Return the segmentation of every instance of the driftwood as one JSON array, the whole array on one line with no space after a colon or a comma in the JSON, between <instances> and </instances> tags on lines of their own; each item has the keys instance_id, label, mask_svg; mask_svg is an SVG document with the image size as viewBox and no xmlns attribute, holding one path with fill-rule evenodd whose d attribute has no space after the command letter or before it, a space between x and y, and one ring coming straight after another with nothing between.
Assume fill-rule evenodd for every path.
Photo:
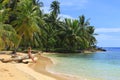
<instances>
[{"instance_id":1,"label":"driftwood","mask_svg":"<svg viewBox=\"0 0 120 80\"><path fill-rule=\"evenodd\" d=\"M6 63L14 61L14 62L18 62L19 63L24 61L22 60L29 59L29 56L18 56L18 57L6 59L0 59L1 62ZM29 61L25 62L25 63L29 63L27 62Z\"/></svg>"},{"instance_id":2,"label":"driftwood","mask_svg":"<svg viewBox=\"0 0 120 80\"><path fill-rule=\"evenodd\" d=\"M12 54L14 54L11 58L7 59L0 59L0 61L4 62L5 63L13 61L16 62L24 62L22 61L26 59L30 59L34 62L36 62L34 59L34 58L31 53L31 47L29 47L28 50L28 55L24 56L19 56L14 53L16 52L12 52Z\"/></svg>"}]
</instances>

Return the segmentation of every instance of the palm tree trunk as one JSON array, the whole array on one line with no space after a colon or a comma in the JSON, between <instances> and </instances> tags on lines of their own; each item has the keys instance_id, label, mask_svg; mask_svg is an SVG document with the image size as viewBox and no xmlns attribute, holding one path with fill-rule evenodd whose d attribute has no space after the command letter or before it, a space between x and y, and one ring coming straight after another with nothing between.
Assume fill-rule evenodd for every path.
<instances>
[{"instance_id":1,"label":"palm tree trunk","mask_svg":"<svg viewBox=\"0 0 120 80\"><path fill-rule=\"evenodd\" d=\"M24 34L23 32L21 35L21 37L18 41L18 44L13 51L12 54L16 54L19 47L19 45Z\"/></svg>"}]
</instances>

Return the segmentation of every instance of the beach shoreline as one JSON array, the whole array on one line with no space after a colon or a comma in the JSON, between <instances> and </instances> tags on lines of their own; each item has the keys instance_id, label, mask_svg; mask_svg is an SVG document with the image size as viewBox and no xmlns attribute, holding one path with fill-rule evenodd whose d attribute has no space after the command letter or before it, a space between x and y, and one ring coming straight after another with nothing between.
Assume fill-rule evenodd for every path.
<instances>
[{"instance_id":1,"label":"beach shoreline","mask_svg":"<svg viewBox=\"0 0 120 80\"><path fill-rule=\"evenodd\" d=\"M50 54L45 52L42 54L38 55L39 57L37 61L37 64L30 64L29 67L30 67L37 72L41 73L48 76L55 78L57 80L83 80L83 78L81 79L76 78L78 77L68 75L66 74L59 73L55 72L50 72L52 71L47 70L47 67L51 67L50 66L55 64L54 61L53 59L52 61L52 59L45 56L44 54Z\"/></svg>"},{"instance_id":2,"label":"beach shoreline","mask_svg":"<svg viewBox=\"0 0 120 80\"><path fill-rule=\"evenodd\" d=\"M41 54L37 54L38 60L37 59L36 63L34 63L30 62L29 64L19 63L9 62L11 63L4 63L0 62L0 66L4 66L0 68L0 70L4 69L9 71L6 71L6 75L5 73L4 75L5 71L1 72L0 73L1 74L3 75L0 75L1 78L0 79L5 80L9 79L10 80L17 80L15 79L20 80L89 80L87 79L79 78L79 79L75 77L67 75L66 75L59 73L54 72L54 73L51 72L46 69L48 67L52 65L54 65L52 60L49 58ZM4 58L8 58L11 56L7 54L1 54L0 57ZM11 74L15 76L11 76L7 74L10 74L11 73ZM7 75L9 76L5 77ZM21 54L23 54L22 52ZM11 68L12 66L12 70ZM17 79L18 78L20 79Z\"/></svg>"}]
</instances>

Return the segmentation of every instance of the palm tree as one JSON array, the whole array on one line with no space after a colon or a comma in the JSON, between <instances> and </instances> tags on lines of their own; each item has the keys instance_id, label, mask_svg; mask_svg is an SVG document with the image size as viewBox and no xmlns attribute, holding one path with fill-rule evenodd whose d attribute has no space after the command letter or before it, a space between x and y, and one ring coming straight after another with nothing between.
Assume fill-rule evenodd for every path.
<instances>
[{"instance_id":1,"label":"palm tree","mask_svg":"<svg viewBox=\"0 0 120 80\"><path fill-rule=\"evenodd\" d=\"M39 34L40 34L40 28L38 24L40 23L38 22L42 22L40 16L39 18L40 13L40 10L38 5L33 4L33 1L29 0L21 0L17 5L16 10L15 8L14 12L16 16L16 20L12 21L11 23L14 27L17 33L17 34L21 36L21 38L26 40L29 46L31 45L29 45L32 40L33 42L33 37L36 32ZM20 41L21 43L21 40Z\"/></svg>"},{"instance_id":2,"label":"palm tree","mask_svg":"<svg viewBox=\"0 0 120 80\"><path fill-rule=\"evenodd\" d=\"M54 0L50 6L51 9L50 10L52 11L52 15L55 16L56 19L59 13L60 15L60 5L59 7L60 3L59 2L55 0L55 2Z\"/></svg>"},{"instance_id":3,"label":"palm tree","mask_svg":"<svg viewBox=\"0 0 120 80\"><path fill-rule=\"evenodd\" d=\"M81 48L84 49L88 47L89 47L89 42L87 36L88 34L86 30L87 27L90 26L90 22L89 21L90 19L85 20L85 16L83 15L81 16L79 16L79 20L80 34L81 38L82 36L83 41L81 45Z\"/></svg>"},{"instance_id":4,"label":"palm tree","mask_svg":"<svg viewBox=\"0 0 120 80\"><path fill-rule=\"evenodd\" d=\"M94 36L94 35L98 35L94 33L95 29L94 26L89 26L89 28L88 26L86 30L88 34L89 47L90 46L91 47L95 46L95 45L97 41L95 37Z\"/></svg>"},{"instance_id":5,"label":"palm tree","mask_svg":"<svg viewBox=\"0 0 120 80\"><path fill-rule=\"evenodd\" d=\"M80 33L82 37L83 35L83 41L82 45L81 45L83 49L88 48L95 45L96 43L96 38L93 36L97 34L94 34L94 30L95 30L94 26L90 26L90 22L88 21L91 19L87 19L85 22L85 16L83 15L79 17L79 25L81 29L80 28Z\"/></svg>"},{"instance_id":6,"label":"palm tree","mask_svg":"<svg viewBox=\"0 0 120 80\"><path fill-rule=\"evenodd\" d=\"M51 26L55 29L59 29L61 25L60 17L57 16L60 14L60 3L59 2L55 0L55 1L52 2L50 6L51 13L50 14L48 18L49 23L53 25Z\"/></svg>"},{"instance_id":7,"label":"palm tree","mask_svg":"<svg viewBox=\"0 0 120 80\"><path fill-rule=\"evenodd\" d=\"M54 46L56 42L55 38L58 32L59 31L55 30L51 27L53 25L49 24L47 24L43 27L44 35L43 34L42 38L44 41L44 45L46 49L46 51L50 51L51 48L51 50L54 49Z\"/></svg>"},{"instance_id":8,"label":"palm tree","mask_svg":"<svg viewBox=\"0 0 120 80\"><path fill-rule=\"evenodd\" d=\"M3 49L9 47L9 48L13 47L13 48L18 46L19 41L18 43L18 41L20 38L19 34L18 36L15 30L12 26L8 24L4 24L0 23L0 49Z\"/></svg>"},{"instance_id":9,"label":"palm tree","mask_svg":"<svg viewBox=\"0 0 120 80\"><path fill-rule=\"evenodd\" d=\"M14 28L9 24L5 24L5 23L9 18L9 13L10 9L6 8L4 8L4 5L1 5L3 3L0 4L1 6L0 7L0 49L8 47L17 47L18 45L18 41L20 38L17 34Z\"/></svg>"},{"instance_id":10,"label":"palm tree","mask_svg":"<svg viewBox=\"0 0 120 80\"><path fill-rule=\"evenodd\" d=\"M94 30L95 30L93 26L90 26L89 19L86 20L84 15L80 16L79 19L79 20L66 19L63 21L62 22L58 16L60 13L60 3L56 0L53 1L50 6L50 10L51 10L50 14L43 14L42 10L39 9L43 6L43 3L38 0L2 0L0 4L0 30L1 28L0 37L0 42L2 42L5 44L2 46L9 46L12 44L14 44L16 49L17 48L19 44L20 47L26 47L31 46L37 48L35 47L39 47L43 50L45 49L46 51L57 50L57 48L62 48L60 49L65 50L74 51L80 49L85 49L95 45L96 44L96 40L94 36L95 35ZM10 35L14 38L10 38L9 36ZM2 36L5 35L4 37Z\"/></svg>"},{"instance_id":11,"label":"palm tree","mask_svg":"<svg viewBox=\"0 0 120 80\"><path fill-rule=\"evenodd\" d=\"M79 35L80 27L79 29L79 24L78 20L65 19L64 24L65 24L63 28L59 33L58 35L60 38L59 39L61 40L60 43L62 47L70 51L74 51L79 48L77 46L79 42L80 44L82 40L80 36Z\"/></svg>"},{"instance_id":12,"label":"palm tree","mask_svg":"<svg viewBox=\"0 0 120 80\"><path fill-rule=\"evenodd\" d=\"M51 49L55 47L57 39L57 34L60 29L59 29L61 26L61 22L59 17L58 19L58 14L60 13L59 4L59 2L57 1L53 1L50 6L51 13L49 14L45 14L44 16L44 20L46 24L43 26L44 34L47 36L44 36L45 40L43 40L47 42L45 42L46 44L44 45L48 45L46 47L46 51L48 51L51 47Z\"/></svg>"}]
</instances>

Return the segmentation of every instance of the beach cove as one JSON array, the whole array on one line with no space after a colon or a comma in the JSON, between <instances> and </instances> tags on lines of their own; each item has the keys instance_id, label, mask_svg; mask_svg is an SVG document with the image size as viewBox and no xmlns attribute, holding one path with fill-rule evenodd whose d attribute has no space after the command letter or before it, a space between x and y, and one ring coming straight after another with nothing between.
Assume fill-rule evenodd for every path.
<instances>
[{"instance_id":1,"label":"beach cove","mask_svg":"<svg viewBox=\"0 0 120 80\"><path fill-rule=\"evenodd\" d=\"M3 80L17 80L15 79L20 80L40 80L38 79L43 80L57 80L44 74L39 73L35 71L29 67L29 65L30 64L19 63L13 63L15 62L8 63L4 63L0 62L0 67L1 65L0 70L0 79ZM7 58L11 57L10 56L10 55L3 54L1 55L0 56L0 57ZM35 64L33 63L29 63L31 64Z\"/></svg>"},{"instance_id":2,"label":"beach cove","mask_svg":"<svg viewBox=\"0 0 120 80\"><path fill-rule=\"evenodd\" d=\"M54 65L50 68L47 69L54 72L56 72L72 75L72 76L83 77L89 80L120 80L120 61L119 63L120 57L120 48L118 47L105 47L104 49L108 50L105 52L96 52L88 54L80 54L82 53L75 54L71 53L67 54L51 54L45 55L53 59L53 61L57 62L58 63Z\"/></svg>"},{"instance_id":3,"label":"beach cove","mask_svg":"<svg viewBox=\"0 0 120 80\"><path fill-rule=\"evenodd\" d=\"M39 54L40 53L36 54L37 58L37 62L36 63L32 63L30 60L29 64L19 63L9 62L11 63L4 63L0 62L0 79L5 80L40 80L38 79L43 80L119 80L120 78L119 73L120 75L120 64L119 60L120 58L119 54L120 48L104 48L108 51L106 52L98 52L87 54L67 54L49 53L44 52ZM0 57L3 58L8 58L11 56L7 54L0 54ZM21 54L23 54L22 52Z\"/></svg>"},{"instance_id":4,"label":"beach cove","mask_svg":"<svg viewBox=\"0 0 120 80\"><path fill-rule=\"evenodd\" d=\"M0 70L0 79L5 80L17 80L15 79L20 80L75 80L73 79L79 80L87 80L82 78L83 79L78 78L80 79L78 79L75 77L65 75L54 73L54 74L50 72L49 73L46 69L46 67L50 67L49 66L54 64L52 63L51 59L48 58L41 55L36 55L40 57L39 58L36 63L32 63L30 62L29 64L19 63L12 62L8 63L4 63L0 62L0 67L1 65ZM0 57L3 58L8 58L11 56L7 54L0 54ZM22 52L21 54L23 54Z\"/></svg>"}]
</instances>

